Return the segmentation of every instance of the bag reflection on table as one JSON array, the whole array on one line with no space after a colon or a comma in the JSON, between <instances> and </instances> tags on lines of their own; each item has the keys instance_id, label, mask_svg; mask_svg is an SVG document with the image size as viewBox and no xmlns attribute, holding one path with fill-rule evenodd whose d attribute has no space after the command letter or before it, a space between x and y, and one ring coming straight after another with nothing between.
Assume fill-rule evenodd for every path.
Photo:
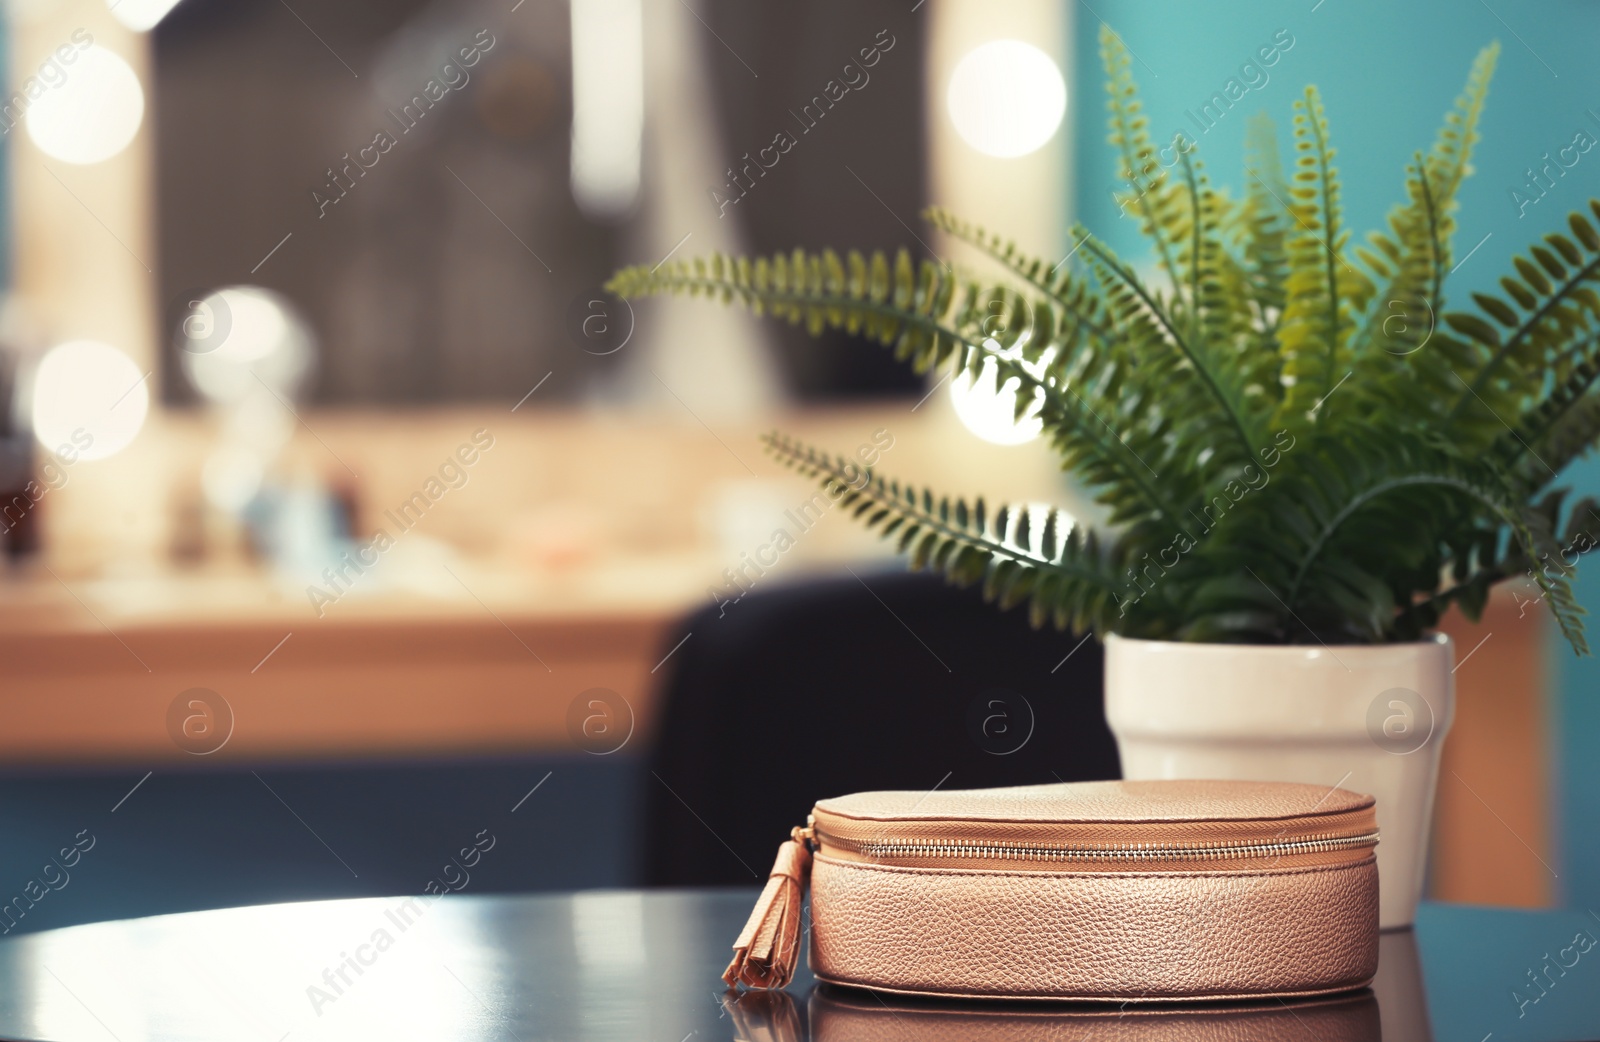
<instances>
[{"instance_id":1,"label":"bag reflection on table","mask_svg":"<svg viewBox=\"0 0 1600 1042\"><path fill-rule=\"evenodd\" d=\"M1035 1042L1042 1038L1078 1038L1090 1033L1099 1042L1363 1042L1382 1037L1378 1004L1370 989L1332 996L1263 1003L1182 1005L1161 1007L1108 1005L1080 1006L914 999L817 984L806 1001L807 1034L793 997L783 990L728 992L722 1000L734 1023L736 1039L745 1042L989 1042Z\"/></svg>"}]
</instances>

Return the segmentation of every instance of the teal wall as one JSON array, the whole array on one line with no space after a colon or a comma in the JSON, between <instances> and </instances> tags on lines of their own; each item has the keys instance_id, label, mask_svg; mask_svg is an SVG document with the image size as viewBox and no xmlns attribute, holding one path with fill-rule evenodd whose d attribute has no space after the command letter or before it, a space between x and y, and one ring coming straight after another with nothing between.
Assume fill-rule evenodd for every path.
<instances>
[{"instance_id":1,"label":"teal wall","mask_svg":"<svg viewBox=\"0 0 1600 1042\"><path fill-rule=\"evenodd\" d=\"M1600 194L1600 147L1584 155L1544 198L1520 215L1510 191L1527 183L1526 171L1584 129L1600 139L1600 4L1581 2L1422 0L1329 0L1288 3L1257 0L1202 5L1174 0L1095 0L1093 13L1077 4L1072 104L1077 162L1077 218L1132 259L1145 260L1133 220L1121 218L1109 194L1115 166L1106 139L1103 84L1097 41L1102 17L1130 47L1154 137L1165 141L1180 128L1195 140L1214 183L1242 190L1242 139L1247 116L1265 110L1279 124L1281 142L1287 143L1293 102L1308 82L1321 89L1341 174L1347 222L1355 229L1375 228L1402 193L1403 167L1416 150L1428 148L1478 49L1497 38L1503 47L1474 160L1477 172L1460 194L1456 257L1491 235L1448 284L1459 301L1470 290L1491 287L1516 251L1565 223L1565 214ZM1559 886L1568 901L1600 897L1600 661L1578 659L1554 641L1550 647L1558 691L1551 724L1562 843ZM1295 41L1264 74L1268 77L1205 132L1187 114L1224 86L1281 29ZM1600 628L1600 570L1590 564L1577 583L1594 628ZM1600 495L1600 462L1590 460L1571 471L1571 482L1582 491Z\"/></svg>"},{"instance_id":2,"label":"teal wall","mask_svg":"<svg viewBox=\"0 0 1600 1042\"><path fill-rule=\"evenodd\" d=\"M1557 697L1552 718L1552 744L1557 756L1555 771L1559 819L1561 891L1574 906L1600 898L1600 659L1593 657L1578 659L1554 632L1548 644ZM1600 569L1592 558L1581 565L1574 584L1580 601L1590 612L1588 621L1592 644L1600 627ZM1579 462L1566 476L1566 481L1586 494L1600 494L1600 459L1594 458Z\"/></svg>"}]
</instances>

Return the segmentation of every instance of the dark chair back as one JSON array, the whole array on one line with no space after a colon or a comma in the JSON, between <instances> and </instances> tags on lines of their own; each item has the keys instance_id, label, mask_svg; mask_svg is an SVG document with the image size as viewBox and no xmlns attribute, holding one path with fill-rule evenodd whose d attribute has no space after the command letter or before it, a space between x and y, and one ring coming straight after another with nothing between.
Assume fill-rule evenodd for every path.
<instances>
[{"instance_id":1,"label":"dark chair back","mask_svg":"<svg viewBox=\"0 0 1600 1042\"><path fill-rule=\"evenodd\" d=\"M753 884L764 880L776 848L819 798L875 789L954 789L1120 777L1119 762L1102 710L1102 649L1096 640L1052 630L1033 631L1021 609L1002 613L970 589L957 589L930 575L865 573L749 593L737 602L696 612L665 646L683 643L661 668L657 734L644 782L644 880L658 886Z\"/></svg>"}]
</instances>

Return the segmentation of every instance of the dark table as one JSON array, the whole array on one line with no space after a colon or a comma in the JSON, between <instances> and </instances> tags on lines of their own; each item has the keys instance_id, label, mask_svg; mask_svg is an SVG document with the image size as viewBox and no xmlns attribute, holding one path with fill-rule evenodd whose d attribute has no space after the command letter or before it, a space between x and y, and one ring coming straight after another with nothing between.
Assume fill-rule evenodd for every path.
<instances>
[{"instance_id":1,"label":"dark table","mask_svg":"<svg viewBox=\"0 0 1600 1042\"><path fill-rule=\"evenodd\" d=\"M719 979L732 940L752 903L753 891L667 892L597 891L565 895L348 900L264 906L84 925L0 941L0 1038L61 1042L139 1042L145 1040L288 1042L426 1039L430 1042L573 1040L798 1042L803 1039L1146 1039L1377 1039L1452 1042L1600 1039L1600 949L1574 937L1600 938L1600 916L1586 909L1538 913L1439 905L1425 906L1416 930L1384 934L1379 979L1372 991L1323 1002L1189 1008L1146 1013L1130 1008L920 1003L818 987L803 973L786 995L727 994Z\"/></svg>"}]
</instances>

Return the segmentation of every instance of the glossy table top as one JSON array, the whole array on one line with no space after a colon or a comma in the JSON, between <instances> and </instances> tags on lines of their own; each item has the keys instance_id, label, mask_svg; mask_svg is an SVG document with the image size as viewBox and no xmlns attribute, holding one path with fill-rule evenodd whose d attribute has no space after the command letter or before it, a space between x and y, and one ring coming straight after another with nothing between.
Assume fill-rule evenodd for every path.
<instances>
[{"instance_id":1,"label":"glossy table top","mask_svg":"<svg viewBox=\"0 0 1600 1042\"><path fill-rule=\"evenodd\" d=\"M1439 905L1425 906L1416 931L1384 934L1379 978L1372 991L1325 1002L1197 1007L1141 1012L1133 1008L915 1003L815 985L803 972L786 995L727 994L718 978L755 892L593 892L559 895L370 899L260 906L72 927L0 941L0 1038L59 1042L389 1040L532 1042L536 1040L683 1040L929 1039L1377 1039L1452 1042L1600 1039L1600 946L1600 916L1586 909L1536 913Z\"/></svg>"}]
</instances>

